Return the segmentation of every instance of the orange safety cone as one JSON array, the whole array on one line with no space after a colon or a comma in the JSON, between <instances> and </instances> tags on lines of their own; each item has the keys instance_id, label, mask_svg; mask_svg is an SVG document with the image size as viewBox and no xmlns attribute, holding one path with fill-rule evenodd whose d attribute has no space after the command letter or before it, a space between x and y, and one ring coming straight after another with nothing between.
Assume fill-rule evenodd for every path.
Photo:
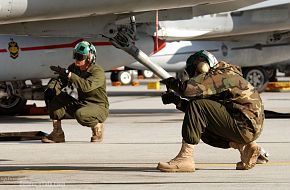
<instances>
[{"instance_id":1,"label":"orange safety cone","mask_svg":"<svg viewBox=\"0 0 290 190\"><path fill-rule=\"evenodd\" d=\"M141 84L137 81L134 81L130 84L133 86L139 86Z\"/></svg>"},{"instance_id":2,"label":"orange safety cone","mask_svg":"<svg viewBox=\"0 0 290 190\"><path fill-rule=\"evenodd\" d=\"M112 82L112 86L121 86L122 85L120 81L115 81L117 82Z\"/></svg>"}]
</instances>

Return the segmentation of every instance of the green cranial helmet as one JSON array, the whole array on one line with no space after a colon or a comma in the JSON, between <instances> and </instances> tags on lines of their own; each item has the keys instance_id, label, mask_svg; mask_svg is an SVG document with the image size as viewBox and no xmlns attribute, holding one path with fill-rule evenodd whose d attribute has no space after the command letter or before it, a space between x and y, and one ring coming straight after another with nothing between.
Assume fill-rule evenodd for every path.
<instances>
[{"instance_id":1,"label":"green cranial helmet","mask_svg":"<svg viewBox=\"0 0 290 190\"><path fill-rule=\"evenodd\" d=\"M85 41L81 41L83 42L79 42L75 47L73 51L73 59L75 59L79 61L86 60L90 63L92 64L95 63L96 57L96 50L93 44L89 42Z\"/></svg>"},{"instance_id":2,"label":"green cranial helmet","mask_svg":"<svg viewBox=\"0 0 290 190\"><path fill-rule=\"evenodd\" d=\"M214 68L218 63L218 62L214 55L209 52L205 50L201 50L196 52L189 57L186 62L186 67L185 69L189 76L191 77L195 75L196 71L199 71L199 73L208 72L210 68ZM196 60L200 60L197 58L203 58L204 61L200 62Z\"/></svg>"},{"instance_id":3,"label":"green cranial helmet","mask_svg":"<svg viewBox=\"0 0 290 190\"><path fill-rule=\"evenodd\" d=\"M211 53L205 50L201 50L201 51L196 52L192 55L190 56L186 62L186 66L190 66L190 64L192 64L198 57L202 57L205 58L206 62L209 64L210 68L213 68L218 62L215 56Z\"/></svg>"}]
</instances>

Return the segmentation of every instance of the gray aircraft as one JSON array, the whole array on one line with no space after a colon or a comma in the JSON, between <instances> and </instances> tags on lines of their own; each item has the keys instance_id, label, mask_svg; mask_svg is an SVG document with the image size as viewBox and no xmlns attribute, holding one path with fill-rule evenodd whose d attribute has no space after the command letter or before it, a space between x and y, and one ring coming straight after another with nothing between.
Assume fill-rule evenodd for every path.
<instances>
[{"instance_id":1,"label":"gray aircraft","mask_svg":"<svg viewBox=\"0 0 290 190\"><path fill-rule=\"evenodd\" d=\"M224 60L242 67L245 78L249 80L256 88L262 91L266 83L270 80L275 80L275 74L277 70L286 73L290 71L290 58L289 54L290 46L290 21L289 17L290 13L290 1L276 1L270 0L263 3L231 12L227 12L195 17L189 20L173 21L160 21L158 31L154 34L167 42L163 49L151 56L151 60L159 64L167 71L180 72L185 66L185 61L190 54L201 49L205 49L210 51L217 56L218 60ZM154 24L149 27L142 26L140 30L149 33L154 33ZM145 68L135 63L130 66L137 69L143 69Z\"/></svg>"},{"instance_id":2,"label":"gray aircraft","mask_svg":"<svg viewBox=\"0 0 290 190\"><path fill-rule=\"evenodd\" d=\"M183 0L178 1L168 0L161 0L155 1L151 0L143 1L130 0L116 1L85 0L81 1L73 0L68 1L62 0L40 0L36 1L30 0L1 0L0 5L0 51L0 114L15 114L23 110L27 99L42 99L43 87L39 79L52 77L55 75L49 70L49 66L57 64L64 67L72 62L71 52L75 44L83 39L87 39L93 42L99 52L98 63L108 70L123 65L130 65L134 60L130 55L130 50L126 53L113 47L117 45L124 50L128 46L123 47L121 38L116 38L121 36L130 43L131 48L133 43L141 48L146 53L155 52L151 35L146 34L138 35L141 38L136 38L136 29L138 25L146 23L150 24L155 22L157 9L159 20L177 20L188 19L196 16L233 10L260 2L263 0ZM162 77L169 76L167 72L157 65L147 59L142 59L144 64ZM132 56L140 61L140 54ZM141 15L145 13L147 14L137 18L137 15ZM31 83L27 84L28 79Z\"/></svg>"}]
</instances>

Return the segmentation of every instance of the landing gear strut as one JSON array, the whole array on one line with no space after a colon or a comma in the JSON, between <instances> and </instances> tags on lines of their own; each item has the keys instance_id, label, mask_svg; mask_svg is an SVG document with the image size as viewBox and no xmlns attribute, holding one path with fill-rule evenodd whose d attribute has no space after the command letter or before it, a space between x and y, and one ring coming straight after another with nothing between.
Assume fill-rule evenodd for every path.
<instances>
[{"instance_id":1,"label":"landing gear strut","mask_svg":"<svg viewBox=\"0 0 290 190\"><path fill-rule=\"evenodd\" d=\"M151 61L148 56L134 45L135 37L135 30L134 23L134 19L131 18L131 28L122 26L123 27L118 28L118 29L115 34L114 37L109 37L103 36L109 39L115 47L121 49L126 52L132 56L139 62L148 68L155 74L162 79L168 78L172 76L171 75L163 69L163 68L156 64Z\"/></svg>"}]
</instances>

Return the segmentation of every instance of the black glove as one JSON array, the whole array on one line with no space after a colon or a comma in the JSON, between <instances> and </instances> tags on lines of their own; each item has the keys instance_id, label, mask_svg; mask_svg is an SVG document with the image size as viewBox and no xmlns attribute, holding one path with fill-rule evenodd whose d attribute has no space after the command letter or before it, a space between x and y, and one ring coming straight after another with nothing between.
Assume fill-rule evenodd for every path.
<instances>
[{"instance_id":1,"label":"black glove","mask_svg":"<svg viewBox=\"0 0 290 190\"><path fill-rule=\"evenodd\" d=\"M47 88L44 92L44 97L45 101L49 101L53 99L56 95L55 89L49 88Z\"/></svg>"},{"instance_id":2,"label":"black glove","mask_svg":"<svg viewBox=\"0 0 290 190\"><path fill-rule=\"evenodd\" d=\"M179 96L173 91L168 91L164 93L161 96L163 104L169 104L174 103L175 105L179 104L180 100L181 100L180 96Z\"/></svg>"},{"instance_id":3,"label":"black glove","mask_svg":"<svg viewBox=\"0 0 290 190\"><path fill-rule=\"evenodd\" d=\"M57 74L63 77L67 78L69 73L69 70L65 68L63 68L59 66L55 67L57 66L50 66L50 68L53 72L54 70L54 74Z\"/></svg>"},{"instance_id":4,"label":"black glove","mask_svg":"<svg viewBox=\"0 0 290 190\"><path fill-rule=\"evenodd\" d=\"M174 90L178 89L180 81L178 80L180 79L176 79L173 77L169 77L169 78L161 80L160 83L165 84L168 89L172 89Z\"/></svg>"}]
</instances>

